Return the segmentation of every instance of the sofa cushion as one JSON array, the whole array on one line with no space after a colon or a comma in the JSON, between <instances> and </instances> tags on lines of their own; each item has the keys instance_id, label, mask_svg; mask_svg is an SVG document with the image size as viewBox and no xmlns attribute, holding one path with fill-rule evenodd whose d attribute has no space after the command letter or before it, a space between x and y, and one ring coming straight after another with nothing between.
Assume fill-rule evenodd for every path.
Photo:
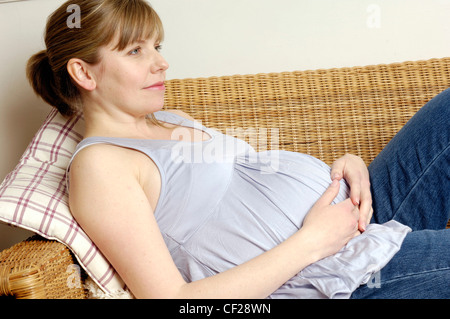
<instances>
[{"instance_id":1,"label":"sofa cushion","mask_svg":"<svg viewBox=\"0 0 450 319\"><path fill-rule=\"evenodd\" d=\"M73 253L80 264L91 278L104 292L111 293L123 289L124 283L106 259L71 215L68 205L68 194L66 188L66 169L77 145L83 139L84 123L80 115L69 119L64 118L57 110L52 110L26 149L15 169L8 174L0 186L0 220L10 225L26 229L36 233L45 238L58 241L66 245Z\"/></svg>"}]
</instances>

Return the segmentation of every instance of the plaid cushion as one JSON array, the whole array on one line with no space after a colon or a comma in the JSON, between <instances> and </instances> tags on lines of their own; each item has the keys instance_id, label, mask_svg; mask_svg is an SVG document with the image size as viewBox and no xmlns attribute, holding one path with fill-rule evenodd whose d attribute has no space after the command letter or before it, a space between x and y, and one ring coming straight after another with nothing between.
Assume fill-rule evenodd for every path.
<instances>
[{"instance_id":1,"label":"plaid cushion","mask_svg":"<svg viewBox=\"0 0 450 319\"><path fill-rule=\"evenodd\" d=\"M0 186L0 221L35 232L45 238L58 241L64 244L73 252L80 264L94 281L106 292L111 293L124 287L123 282L105 258L73 218L68 208L68 195L66 189L66 169L77 144L81 141L84 123L80 116L69 120L65 119L58 111L52 110L25 151L15 169L8 174Z\"/></svg>"}]
</instances>

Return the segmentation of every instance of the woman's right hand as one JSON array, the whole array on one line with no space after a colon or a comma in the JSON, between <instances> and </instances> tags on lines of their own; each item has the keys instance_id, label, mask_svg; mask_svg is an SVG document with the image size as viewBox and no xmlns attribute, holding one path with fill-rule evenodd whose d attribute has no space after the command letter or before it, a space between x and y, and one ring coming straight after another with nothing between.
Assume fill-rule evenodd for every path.
<instances>
[{"instance_id":1,"label":"woman's right hand","mask_svg":"<svg viewBox=\"0 0 450 319\"><path fill-rule=\"evenodd\" d=\"M318 200L311 209L305 218L301 230L303 232L307 232L315 246L317 254L316 259L321 259L336 253L352 238L360 234L358 230L359 211L358 207L353 204L350 198L347 199L337 204L332 205L332 202L338 194L340 186L339 181L335 179L326 190L322 196Z\"/></svg>"}]
</instances>

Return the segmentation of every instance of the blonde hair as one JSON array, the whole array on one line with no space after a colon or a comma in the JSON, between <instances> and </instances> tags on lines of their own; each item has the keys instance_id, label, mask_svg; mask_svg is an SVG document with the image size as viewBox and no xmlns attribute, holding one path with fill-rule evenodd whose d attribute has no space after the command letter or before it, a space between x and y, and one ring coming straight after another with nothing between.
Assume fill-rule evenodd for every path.
<instances>
[{"instance_id":1,"label":"blonde hair","mask_svg":"<svg viewBox=\"0 0 450 319\"><path fill-rule=\"evenodd\" d=\"M45 33L46 50L39 51L29 59L26 70L28 79L35 92L51 105L57 108L62 115L71 116L81 111L81 95L79 90L72 80L67 70L67 63L72 58L77 58L94 65L100 61L99 50L102 46L111 44L114 40L118 39L114 46L114 50L122 50L130 44L136 41L150 38L157 35L157 42L162 41L164 33L161 21L157 14L145 0L68 0L48 17ZM67 8L72 5L76 5L80 10L80 27L69 26L68 19L72 13Z\"/></svg>"}]
</instances>

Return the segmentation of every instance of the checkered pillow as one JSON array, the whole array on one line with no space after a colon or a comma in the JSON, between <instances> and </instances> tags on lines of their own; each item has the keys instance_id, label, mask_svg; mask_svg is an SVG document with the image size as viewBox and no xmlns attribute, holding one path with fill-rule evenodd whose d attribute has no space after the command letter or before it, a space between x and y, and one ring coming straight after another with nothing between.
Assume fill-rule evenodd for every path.
<instances>
[{"instance_id":1,"label":"checkered pillow","mask_svg":"<svg viewBox=\"0 0 450 319\"><path fill-rule=\"evenodd\" d=\"M66 245L73 252L80 264L94 281L108 294L122 289L125 285L115 271L74 219L69 211L66 187L66 169L77 145L81 140L84 121L80 120L80 116L69 120L65 119L58 111L52 110L25 151L15 169L8 174L0 186L0 221L35 232L45 238L58 241Z\"/></svg>"}]
</instances>

